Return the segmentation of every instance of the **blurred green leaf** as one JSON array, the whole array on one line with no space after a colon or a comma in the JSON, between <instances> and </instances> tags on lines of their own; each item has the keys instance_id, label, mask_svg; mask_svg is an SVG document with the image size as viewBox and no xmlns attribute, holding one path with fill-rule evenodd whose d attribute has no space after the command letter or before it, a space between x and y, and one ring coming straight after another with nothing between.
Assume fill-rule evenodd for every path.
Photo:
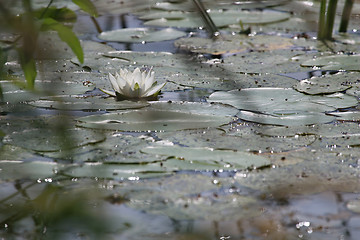
<instances>
[{"instance_id":1,"label":"blurred green leaf","mask_svg":"<svg viewBox=\"0 0 360 240\"><path fill-rule=\"evenodd\" d=\"M81 9L89 14L94 17L98 17L98 13L95 6L94 5L90 0L72 0L72 2L79 6Z\"/></svg>"},{"instance_id":2,"label":"blurred green leaf","mask_svg":"<svg viewBox=\"0 0 360 240\"><path fill-rule=\"evenodd\" d=\"M4 67L7 60L7 55L5 51L0 46L0 78L1 76L1 79L4 74ZM3 98L3 93L1 83L0 85L0 100L4 99Z\"/></svg>"},{"instance_id":3,"label":"blurred green leaf","mask_svg":"<svg viewBox=\"0 0 360 240\"><path fill-rule=\"evenodd\" d=\"M41 29L42 31L53 30L57 32L61 40L67 43L77 57L80 63L84 63L84 54L79 40L72 30L55 20L51 18L44 18L42 21L42 25Z\"/></svg>"},{"instance_id":4,"label":"blurred green leaf","mask_svg":"<svg viewBox=\"0 0 360 240\"><path fill-rule=\"evenodd\" d=\"M28 55L22 48L18 48L20 49L17 49L19 57L21 67L24 73L27 84L30 89L33 89L34 87L35 80L37 73L36 69L36 65L35 61L33 57Z\"/></svg>"},{"instance_id":5,"label":"blurred green leaf","mask_svg":"<svg viewBox=\"0 0 360 240\"><path fill-rule=\"evenodd\" d=\"M57 21L64 22L75 22L77 17L75 12L67 8L63 7L63 8L50 7L48 8L42 8L35 11L34 12L34 16L39 19L46 18L51 18Z\"/></svg>"}]
</instances>

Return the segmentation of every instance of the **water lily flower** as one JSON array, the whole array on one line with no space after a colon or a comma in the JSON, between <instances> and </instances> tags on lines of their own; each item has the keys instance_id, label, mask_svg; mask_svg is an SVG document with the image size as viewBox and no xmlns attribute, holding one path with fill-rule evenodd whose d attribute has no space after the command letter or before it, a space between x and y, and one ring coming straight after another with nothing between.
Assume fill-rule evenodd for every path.
<instances>
[{"instance_id":1,"label":"water lily flower","mask_svg":"<svg viewBox=\"0 0 360 240\"><path fill-rule=\"evenodd\" d=\"M149 99L156 99L160 91L166 83L160 84L158 85L156 81L154 75L156 74L152 71L152 67L150 70L141 71L138 67L132 72L125 69L120 69L119 73L116 72L115 77L109 72L109 79L115 92L108 91L103 89L100 89L105 93L115 97L119 100L126 99L138 99L142 98Z\"/></svg>"}]
</instances>

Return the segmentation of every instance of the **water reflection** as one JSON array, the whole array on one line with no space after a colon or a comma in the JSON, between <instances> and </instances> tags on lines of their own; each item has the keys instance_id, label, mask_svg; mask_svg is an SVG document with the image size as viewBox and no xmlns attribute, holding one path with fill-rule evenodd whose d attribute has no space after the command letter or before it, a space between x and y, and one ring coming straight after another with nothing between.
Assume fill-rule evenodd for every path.
<instances>
[{"instance_id":1,"label":"water reflection","mask_svg":"<svg viewBox=\"0 0 360 240\"><path fill-rule=\"evenodd\" d=\"M193 90L188 90L169 92L164 92L159 96L159 100L162 101L178 101L197 102L207 102L206 98L214 91L207 89L195 89Z\"/></svg>"}]
</instances>

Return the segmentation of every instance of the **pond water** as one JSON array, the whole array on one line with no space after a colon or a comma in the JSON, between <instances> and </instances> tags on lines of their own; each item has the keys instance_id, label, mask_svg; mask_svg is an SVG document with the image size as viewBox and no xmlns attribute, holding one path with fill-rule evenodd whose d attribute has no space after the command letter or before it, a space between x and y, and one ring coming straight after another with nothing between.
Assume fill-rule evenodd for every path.
<instances>
[{"instance_id":1,"label":"pond water","mask_svg":"<svg viewBox=\"0 0 360 240\"><path fill-rule=\"evenodd\" d=\"M93 1L100 14L96 21L102 31L101 35L90 17L69 1L58 1L77 11L78 18L72 29L81 38L85 61L82 65L55 33L43 33L39 38L35 93L11 82L14 76L24 79L23 74L14 54L10 54L5 67L10 76L0 81L4 98L0 106L0 239L183 239L339 239L354 240L360 238L360 187L359 183L360 139L360 64L358 28L359 5L355 2L348 35L334 33L334 41L322 42L315 40L319 5L318 1L273 1L263 2L203 1L221 32L221 38L209 39L198 14L192 10L192 1ZM121 68L132 70L153 68L158 85L167 82L156 101L119 101L99 89L111 90L108 72L113 74ZM340 16L344 1L340 1L338 9ZM240 34L249 27L250 35ZM33 0L41 7L45 3Z\"/></svg>"}]
</instances>

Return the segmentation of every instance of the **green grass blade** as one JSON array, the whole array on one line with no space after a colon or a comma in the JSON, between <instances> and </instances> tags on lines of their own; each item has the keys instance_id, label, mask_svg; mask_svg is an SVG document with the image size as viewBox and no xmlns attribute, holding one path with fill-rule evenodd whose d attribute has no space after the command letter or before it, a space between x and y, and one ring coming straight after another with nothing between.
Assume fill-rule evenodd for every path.
<instances>
[{"instance_id":1,"label":"green grass blade","mask_svg":"<svg viewBox=\"0 0 360 240\"><path fill-rule=\"evenodd\" d=\"M53 30L57 32L61 40L68 44L68 45L72 50L77 57L80 63L84 63L84 54L79 40L73 31L69 28L51 18L46 18L42 20L42 30Z\"/></svg>"},{"instance_id":2,"label":"green grass blade","mask_svg":"<svg viewBox=\"0 0 360 240\"><path fill-rule=\"evenodd\" d=\"M98 17L98 13L95 6L94 5L90 0L72 0L72 2L79 6L82 10L86 12L93 17Z\"/></svg>"},{"instance_id":3,"label":"green grass blade","mask_svg":"<svg viewBox=\"0 0 360 240\"><path fill-rule=\"evenodd\" d=\"M32 56L28 56L22 48L18 49L17 49L19 57L21 67L25 76L26 81L28 86L28 88L33 89L34 87L35 79L37 75L36 66L36 64L34 59Z\"/></svg>"}]
</instances>

